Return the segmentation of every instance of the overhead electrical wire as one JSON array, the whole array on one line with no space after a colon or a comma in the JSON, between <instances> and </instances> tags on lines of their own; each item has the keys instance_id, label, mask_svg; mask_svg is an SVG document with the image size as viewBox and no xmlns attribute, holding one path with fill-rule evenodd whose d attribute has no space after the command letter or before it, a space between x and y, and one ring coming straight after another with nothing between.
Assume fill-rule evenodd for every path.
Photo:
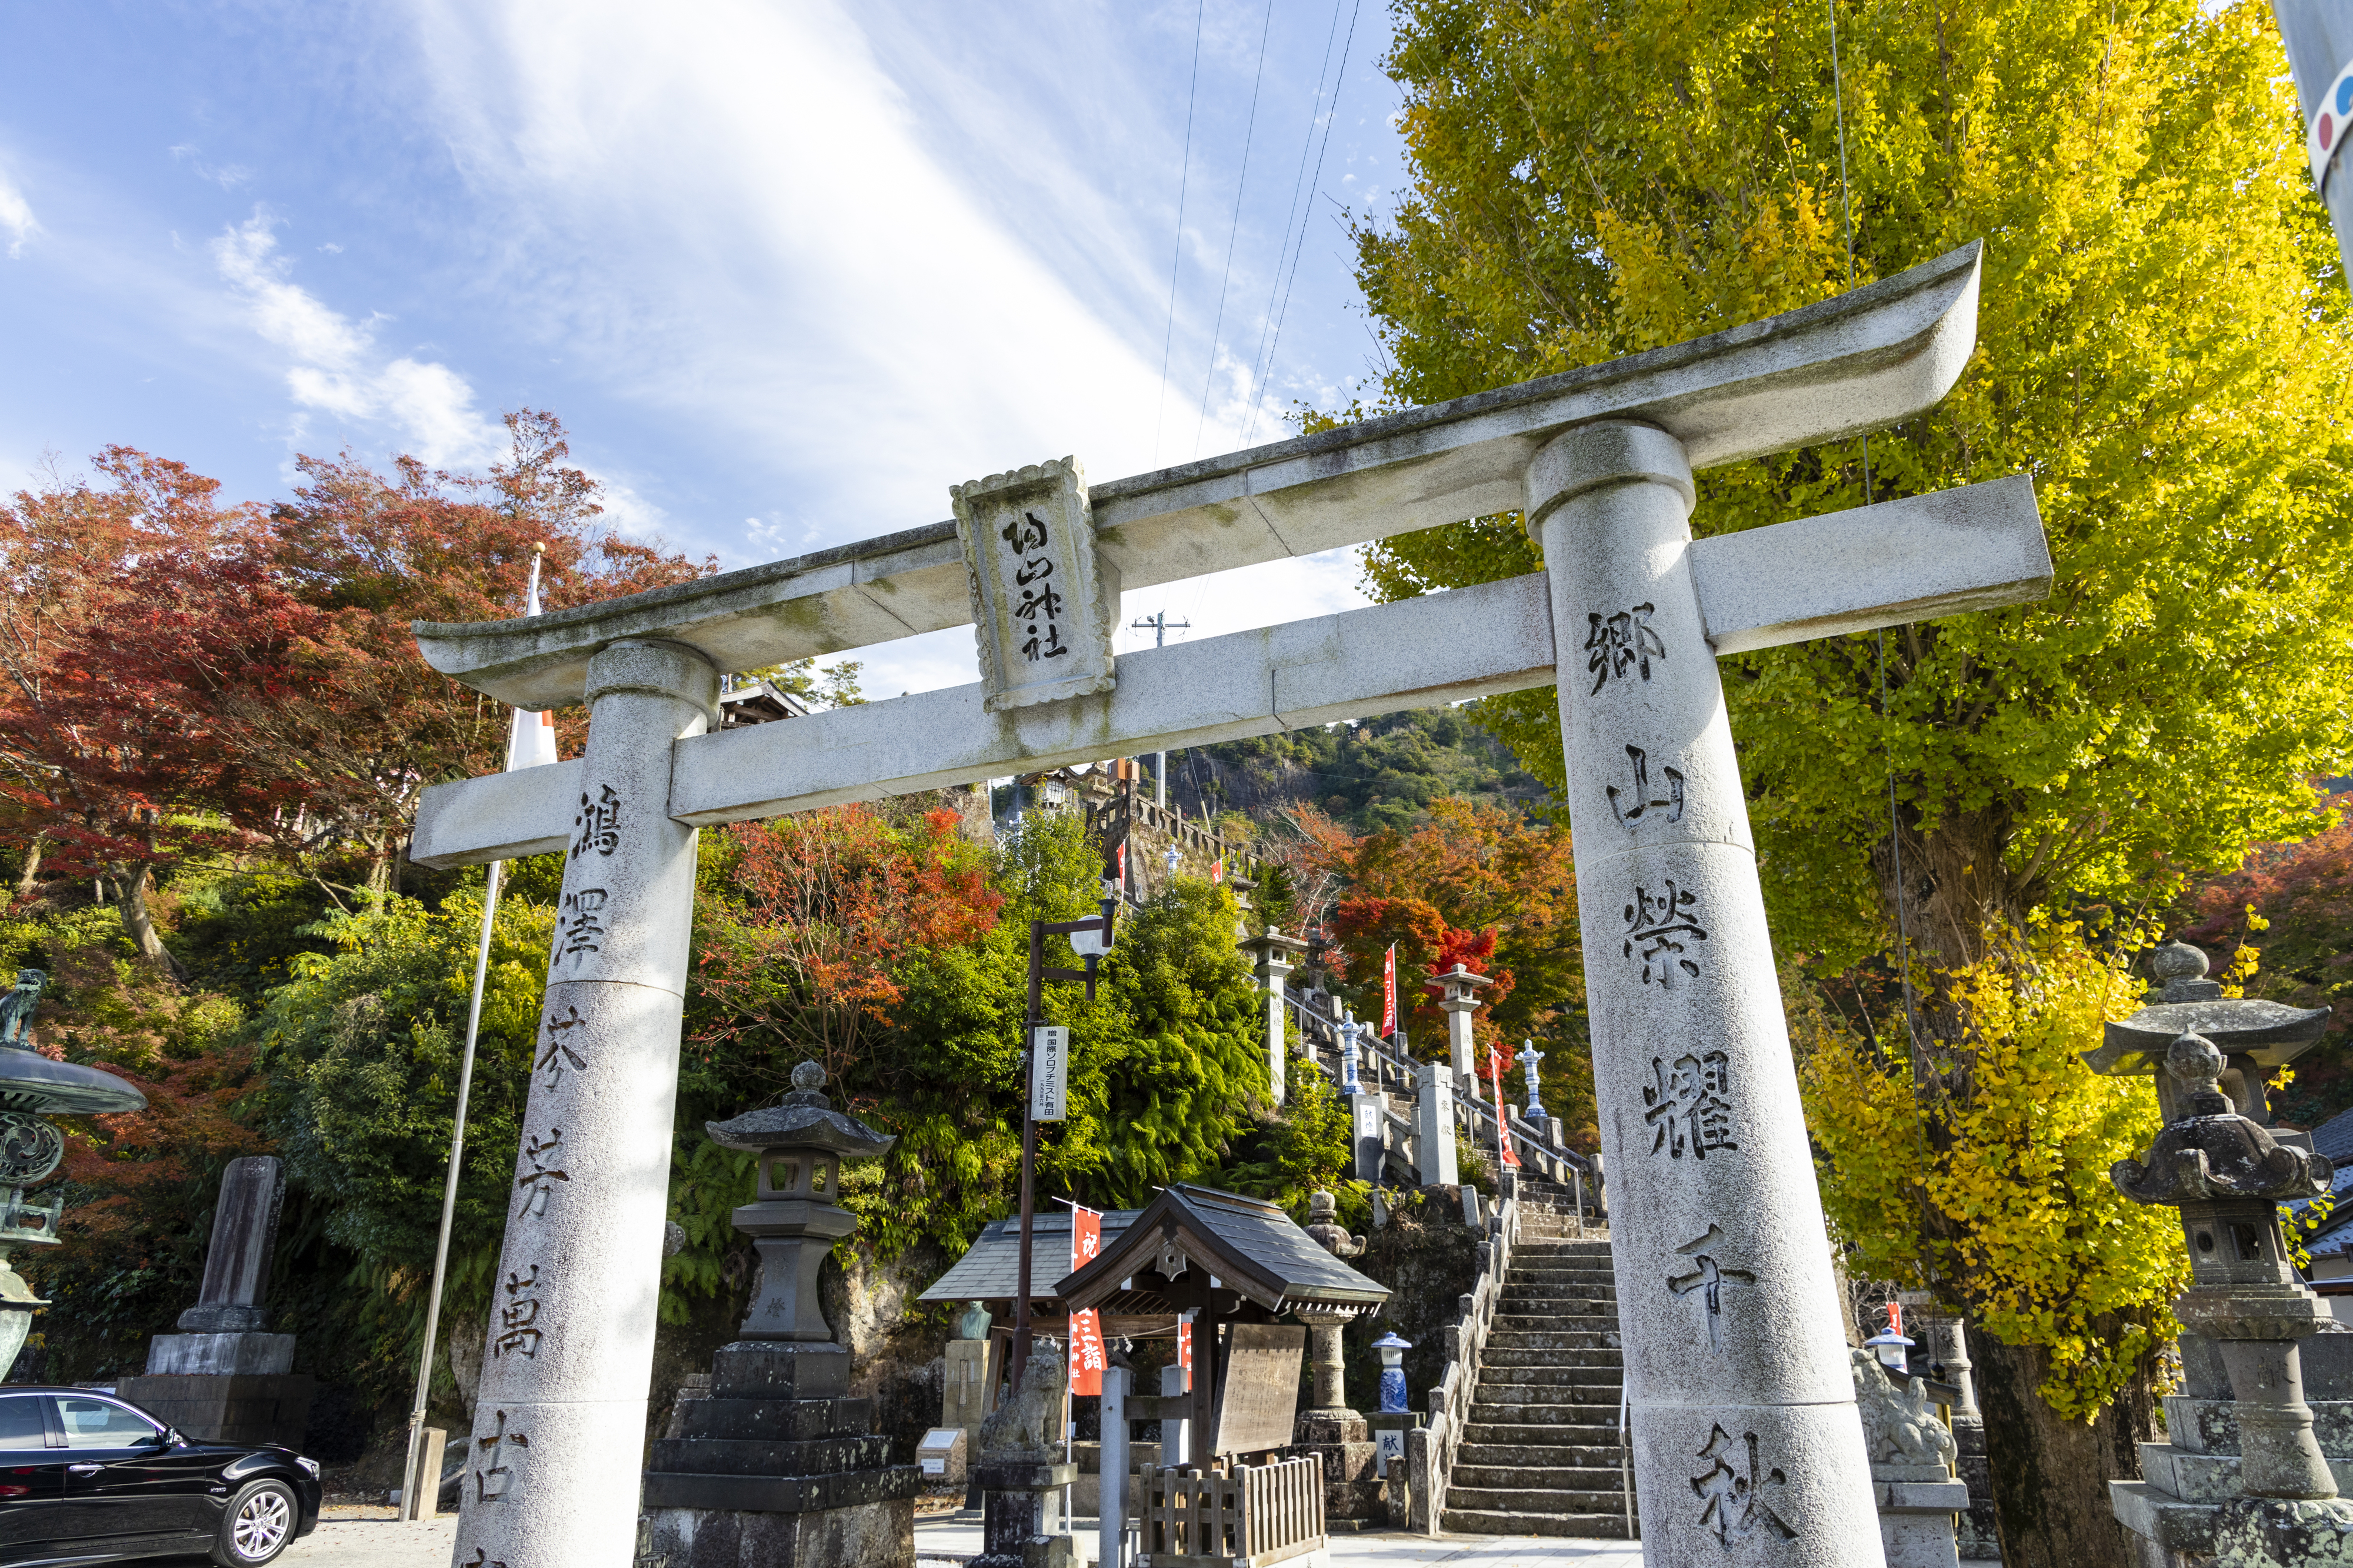
<instances>
[{"instance_id":1,"label":"overhead electrical wire","mask_svg":"<svg viewBox=\"0 0 2353 1568\"><path fill-rule=\"evenodd\" d=\"M1324 80L1331 68L1333 45L1338 37L1342 0L1335 0L1333 16L1303 146L1302 155L1277 262L1271 282L1268 308L1262 319L1261 342L1252 362L1250 407L1240 441L1247 447L1262 402L1266 378L1271 373L1272 345L1279 345L1280 331L1278 295L1287 310L1288 290L1283 257L1290 255L1289 276L1294 277L1313 205L1313 192L1319 186L1323 155L1316 151L1316 121L1324 110ZM1324 146L1327 149L1332 122L1335 118L1340 79L1334 79L1331 110L1324 114ZM1315 185L1307 184L1310 153L1315 153ZM1305 215L1302 215L1302 191L1309 193ZM1346 54L1341 56L1341 79L1345 79ZM1349 37L1352 45L1355 16L1351 14ZM1293 223L1299 227L1295 246L1292 232Z\"/></svg>"},{"instance_id":2,"label":"overhead electrical wire","mask_svg":"<svg viewBox=\"0 0 2353 1568\"><path fill-rule=\"evenodd\" d=\"M1156 466L1163 425L1169 362L1173 344L1173 329L1183 244L1183 226L1189 176L1189 151L1198 92L1198 75L1205 0L1198 0L1183 155L1180 164L1180 189L1172 253L1171 284L1158 403L1156 406L1153 461Z\"/></svg>"},{"instance_id":3,"label":"overhead electrical wire","mask_svg":"<svg viewBox=\"0 0 2353 1568\"><path fill-rule=\"evenodd\" d=\"M1244 194L1255 121L1271 27L1273 0L1268 0L1261 32L1261 39L1246 129L1228 249L1221 279L1218 308L1214 321L1193 453L1198 458L1215 374L1222 321Z\"/></svg>"}]
</instances>

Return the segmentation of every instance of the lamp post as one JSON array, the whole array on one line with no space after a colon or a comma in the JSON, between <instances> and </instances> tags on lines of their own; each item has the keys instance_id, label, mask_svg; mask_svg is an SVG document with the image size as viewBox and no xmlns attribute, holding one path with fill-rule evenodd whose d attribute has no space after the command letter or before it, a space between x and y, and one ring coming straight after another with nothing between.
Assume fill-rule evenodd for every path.
<instances>
[{"instance_id":1,"label":"lamp post","mask_svg":"<svg viewBox=\"0 0 2353 1568\"><path fill-rule=\"evenodd\" d=\"M1037 1060L1041 1033L1047 1026L1042 1016L1043 985L1047 981L1084 983L1088 1000L1093 1000L1098 963L1111 950L1121 889L1116 874L1119 847L1107 846L1100 915L1077 921L1030 921L1023 1081L1024 1107L1019 1188L1019 1248L1009 1376L1017 1393L1025 1375L1032 1337L1030 1323L1034 1215L1034 1177L1037 1131ZM1044 963L1044 942L1048 935L1064 935L1083 962L1083 969L1051 967Z\"/></svg>"}]
</instances>

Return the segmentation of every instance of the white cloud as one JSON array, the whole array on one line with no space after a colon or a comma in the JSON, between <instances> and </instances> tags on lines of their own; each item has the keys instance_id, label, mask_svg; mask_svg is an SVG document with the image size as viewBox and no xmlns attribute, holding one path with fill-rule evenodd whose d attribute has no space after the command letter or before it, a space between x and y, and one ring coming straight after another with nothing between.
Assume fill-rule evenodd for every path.
<instances>
[{"instance_id":1,"label":"white cloud","mask_svg":"<svg viewBox=\"0 0 2353 1568\"><path fill-rule=\"evenodd\" d=\"M20 259L26 243L43 232L27 200L5 169L0 169L0 227L5 227L12 236L6 253L9 259Z\"/></svg>"},{"instance_id":2,"label":"white cloud","mask_svg":"<svg viewBox=\"0 0 2353 1568\"><path fill-rule=\"evenodd\" d=\"M184 162L201 178L218 185L225 191L250 182L254 171L243 164L211 165L201 159L201 148L185 143L172 146L168 151L175 162Z\"/></svg>"},{"instance_id":3,"label":"white cloud","mask_svg":"<svg viewBox=\"0 0 2353 1568\"><path fill-rule=\"evenodd\" d=\"M459 467L481 463L505 449L501 426L478 410L469 381L445 364L402 356L385 359L375 349L375 329L382 315L357 324L288 279L291 263L277 254L273 219L259 208L248 222L225 231L209 247L221 277L245 301L248 322L260 338L287 353L286 384L296 405L355 423L388 426L407 451L433 467Z\"/></svg>"},{"instance_id":4,"label":"white cloud","mask_svg":"<svg viewBox=\"0 0 2353 1568\"><path fill-rule=\"evenodd\" d=\"M815 525L817 545L942 519L949 483L1071 451L1106 479L1151 467L1166 263L1157 235L1148 244L1082 178L1036 121L988 110L1032 84L997 70L1004 58L964 62L962 100L945 103L934 92L958 77L946 59L885 71L857 19L838 6L718 0L707 6L415 0L438 116L484 210L500 215L487 282L566 363L610 391L741 453L754 451L777 488L748 510ZM1237 421L1213 407L1206 450L1232 445ZM994 146L955 133L993 122ZM942 58L969 39L923 40ZM1046 77L1078 68L1062 50Z\"/></svg>"}]
</instances>

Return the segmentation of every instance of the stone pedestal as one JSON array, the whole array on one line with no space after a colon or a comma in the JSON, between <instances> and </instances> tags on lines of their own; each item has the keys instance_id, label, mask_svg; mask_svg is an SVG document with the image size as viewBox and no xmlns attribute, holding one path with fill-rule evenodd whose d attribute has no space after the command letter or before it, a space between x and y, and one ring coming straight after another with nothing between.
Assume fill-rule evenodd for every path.
<instances>
[{"instance_id":1,"label":"stone pedestal","mask_svg":"<svg viewBox=\"0 0 2353 1568\"><path fill-rule=\"evenodd\" d=\"M657 1440L643 1490L647 1539L655 1558L671 1568L913 1568L913 1498L922 1486L918 1467L889 1464L890 1439L872 1431L871 1400L846 1397L850 1357L839 1345L737 1342L715 1353L712 1396L681 1403L680 1438Z\"/></svg>"},{"instance_id":2,"label":"stone pedestal","mask_svg":"<svg viewBox=\"0 0 2353 1568\"><path fill-rule=\"evenodd\" d=\"M192 1438L212 1442L280 1445L299 1449L303 1440L315 1384L309 1373L271 1375L206 1374L148 1374L118 1379L117 1392Z\"/></svg>"},{"instance_id":3,"label":"stone pedestal","mask_svg":"<svg viewBox=\"0 0 2353 1568\"><path fill-rule=\"evenodd\" d=\"M1079 1555L1073 1536L1048 1531L1051 1496L1073 1483L1078 1473L1076 1465L1040 1462L1019 1457L986 1456L974 1472L985 1494L983 1554L971 1560L966 1568L1078 1568Z\"/></svg>"},{"instance_id":4,"label":"stone pedestal","mask_svg":"<svg viewBox=\"0 0 2353 1568\"><path fill-rule=\"evenodd\" d=\"M224 1173L197 1304L178 1316L179 1333L152 1338L144 1375L119 1379L118 1391L195 1439L234 1443L274 1443L299 1449L304 1438L315 1382L310 1375L292 1373L295 1336L268 1332L267 1290L283 1194L283 1165L273 1156L250 1156L231 1162Z\"/></svg>"},{"instance_id":5,"label":"stone pedestal","mask_svg":"<svg viewBox=\"0 0 2353 1568\"><path fill-rule=\"evenodd\" d=\"M1887 1568L1957 1568L1955 1515L1967 1510L1969 1500L1967 1486L1940 1465L1905 1466L1874 1464L1871 1471Z\"/></svg>"},{"instance_id":6,"label":"stone pedestal","mask_svg":"<svg viewBox=\"0 0 2353 1568\"><path fill-rule=\"evenodd\" d=\"M1293 1443L1282 1452L1286 1459L1315 1456L1322 1460L1327 1533L1338 1534L1388 1528L1388 1518L1378 1466L1378 1454L1364 1416L1348 1408L1324 1408L1303 1411L1296 1420Z\"/></svg>"}]
</instances>

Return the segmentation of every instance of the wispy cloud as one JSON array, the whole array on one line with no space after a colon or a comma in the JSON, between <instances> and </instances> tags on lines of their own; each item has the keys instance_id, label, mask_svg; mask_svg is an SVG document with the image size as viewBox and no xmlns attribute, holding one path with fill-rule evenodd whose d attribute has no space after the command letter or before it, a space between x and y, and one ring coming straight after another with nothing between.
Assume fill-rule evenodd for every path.
<instances>
[{"instance_id":1,"label":"wispy cloud","mask_svg":"<svg viewBox=\"0 0 2353 1568\"><path fill-rule=\"evenodd\" d=\"M475 406L475 394L465 377L441 363L381 355L374 340L380 315L356 323L290 279L290 262L277 253L274 221L266 209L258 209L247 222L226 230L209 247L221 277L243 300L252 330L290 359L284 376L296 405L355 422L389 427L406 451L437 467L479 464L504 449L503 429Z\"/></svg>"},{"instance_id":2,"label":"wispy cloud","mask_svg":"<svg viewBox=\"0 0 2353 1568\"><path fill-rule=\"evenodd\" d=\"M205 161L198 147L193 144L184 143L172 146L168 151L174 161L183 163L200 177L227 191L249 183L253 177L253 171L246 165L236 163L215 165Z\"/></svg>"},{"instance_id":3,"label":"wispy cloud","mask_svg":"<svg viewBox=\"0 0 2353 1568\"><path fill-rule=\"evenodd\" d=\"M6 252L9 260L20 259L26 245L43 232L27 200L5 167L0 167L0 226L8 230L11 237Z\"/></svg>"},{"instance_id":4,"label":"wispy cloud","mask_svg":"<svg viewBox=\"0 0 2353 1568\"><path fill-rule=\"evenodd\" d=\"M882 68L858 21L831 5L777 7L731 0L681 11L599 0L557 9L541 0L466 5L418 0L424 53L460 165L501 224L495 284L584 376L731 446L749 445L776 477L776 510L822 523L827 543L944 517L949 483L1073 450L1106 478L1149 466L1159 347L1115 301L1124 288L1165 290L1157 262L1124 255L1116 216L1091 204L1049 139L1006 158L1020 174L990 185L964 178L965 160L935 143L939 101L909 102L948 72L901 80ZM985 96L954 118L987 120ZM1021 123L998 115L997 136L1016 137Z\"/></svg>"}]
</instances>

